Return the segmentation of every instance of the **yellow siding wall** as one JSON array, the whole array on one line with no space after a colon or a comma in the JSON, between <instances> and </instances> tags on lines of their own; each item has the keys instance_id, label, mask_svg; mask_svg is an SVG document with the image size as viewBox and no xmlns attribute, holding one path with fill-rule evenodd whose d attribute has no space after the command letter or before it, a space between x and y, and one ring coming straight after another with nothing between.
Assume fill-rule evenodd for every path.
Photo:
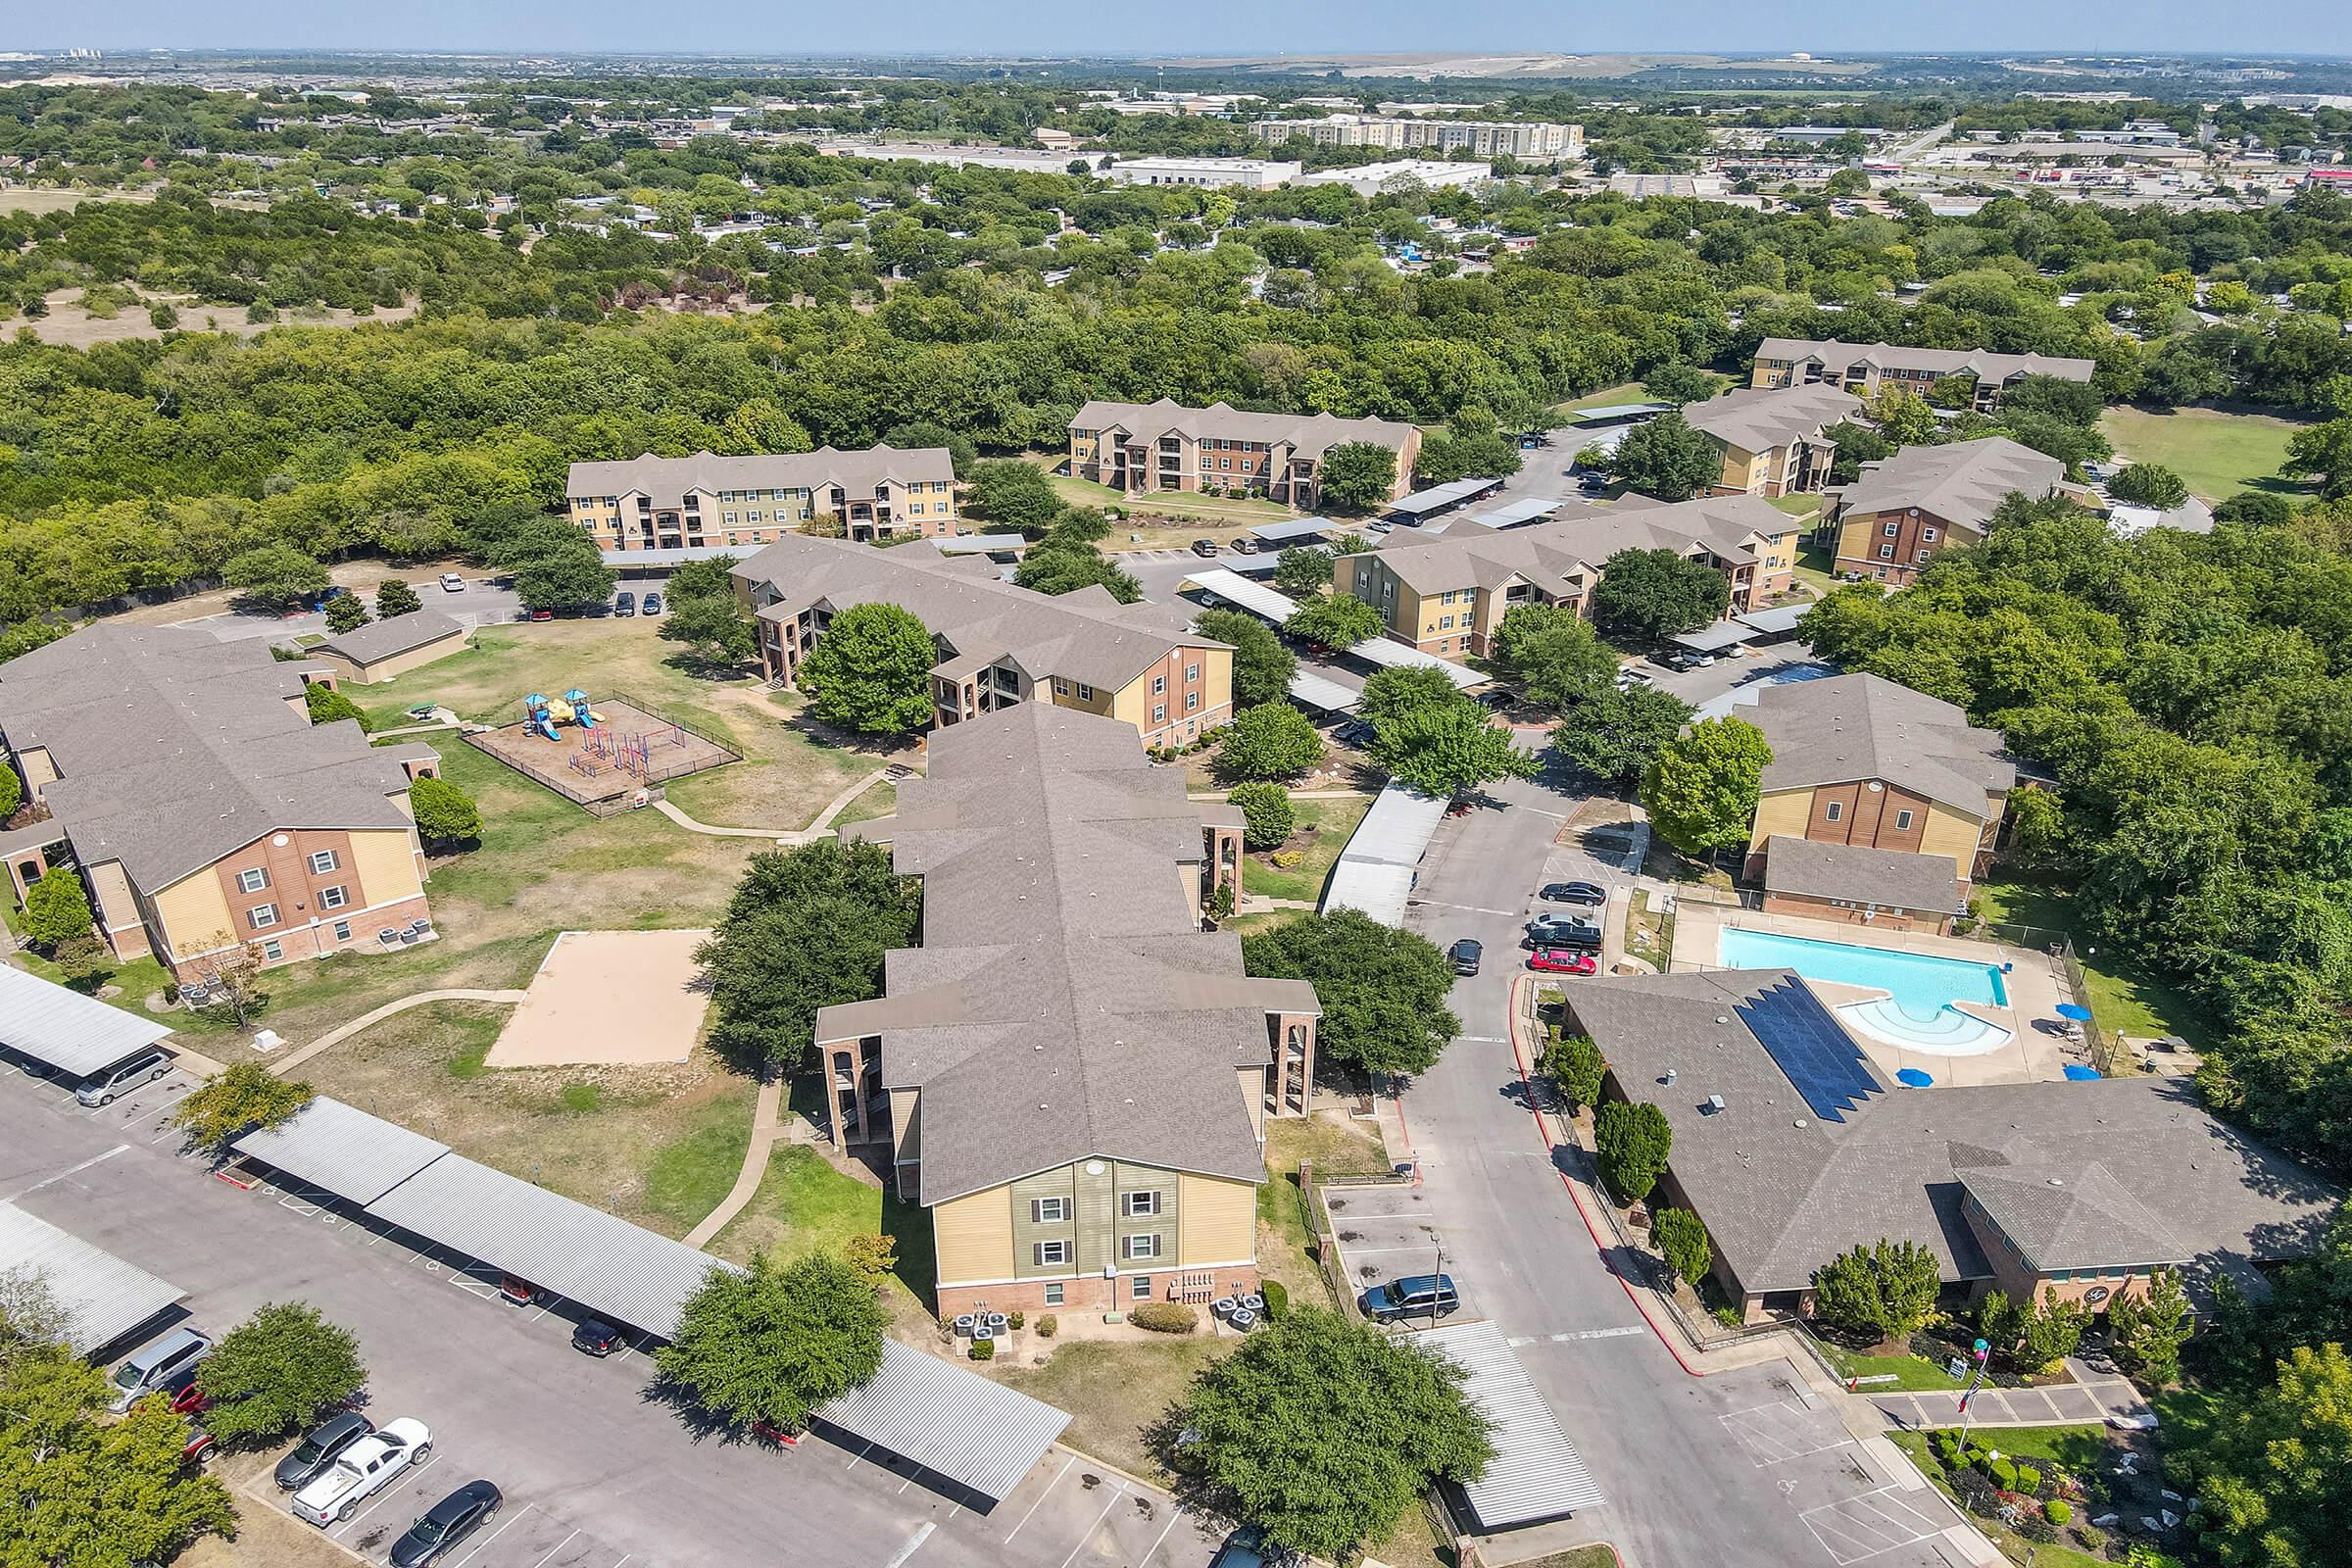
<instances>
[{"instance_id":1,"label":"yellow siding wall","mask_svg":"<svg viewBox=\"0 0 2352 1568\"><path fill-rule=\"evenodd\" d=\"M151 901L166 943L174 954L185 955L207 951L235 941L235 924L215 867L210 863L188 877L158 892Z\"/></svg>"},{"instance_id":2,"label":"yellow siding wall","mask_svg":"<svg viewBox=\"0 0 2352 1568\"><path fill-rule=\"evenodd\" d=\"M1812 792L1809 788L1767 794L1761 797L1754 821L1750 842L1751 851L1760 847L1772 836L1803 837L1811 815Z\"/></svg>"},{"instance_id":3,"label":"yellow siding wall","mask_svg":"<svg viewBox=\"0 0 2352 1568\"><path fill-rule=\"evenodd\" d=\"M1939 803L1930 802L1919 853L1949 856L1957 862L1963 879L1973 876L1983 822Z\"/></svg>"},{"instance_id":4,"label":"yellow siding wall","mask_svg":"<svg viewBox=\"0 0 2352 1568\"><path fill-rule=\"evenodd\" d=\"M1002 1187L982 1191L933 1206L932 1213L938 1281L943 1286L960 1282L1004 1279L1014 1275L1012 1211L1006 1190Z\"/></svg>"},{"instance_id":5,"label":"yellow siding wall","mask_svg":"<svg viewBox=\"0 0 2352 1568\"><path fill-rule=\"evenodd\" d=\"M420 895L422 889L409 832L400 829L354 830L350 835L353 862L359 874L361 893L356 903L364 907Z\"/></svg>"},{"instance_id":6,"label":"yellow siding wall","mask_svg":"<svg viewBox=\"0 0 2352 1568\"><path fill-rule=\"evenodd\" d=\"M1762 475L1762 469L1769 464L1766 455L1754 454L1725 443L1721 484L1726 488L1746 490Z\"/></svg>"},{"instance_id":7,"label":"yellow siding wall","mask_svg":"<svg viewBox=\"0 0 2352 1568\"><path fill-rule=\"evenodd\" d=\"M1254 1258L1256 1190L1254 1184L1187 1173L1180 1175L1178 1255L1184 1267Z\"/></svg>"},{"instance_id":8,"label":"yellow siding wall","mask_svg":"<svg viewBox=\"0 0 2352 1568\"><path fill-rule=\"evenodd\" d=\"M1068 707L1099 714L1111 714L1114 710L1115 695L1102 687L1089 687L1092 696L1081 698L1078 682L1057 680L1052 684L1052 700L1055 705ZM1144 683L1138 682L1129 691L1149 690ZM1147 705L1143 711L1148 718L1149 709Z\"/></svg>"}]
</instances>

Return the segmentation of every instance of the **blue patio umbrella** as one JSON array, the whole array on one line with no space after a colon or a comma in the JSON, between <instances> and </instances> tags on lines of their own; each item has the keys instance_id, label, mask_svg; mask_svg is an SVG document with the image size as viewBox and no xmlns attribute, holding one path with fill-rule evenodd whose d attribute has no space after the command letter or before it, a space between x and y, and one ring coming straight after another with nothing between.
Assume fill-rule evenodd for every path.
<instances>
[{"instance_id":1,"label":"blue patio umbrella","mask_svg":"<svg viewBox=\"0 0 2352 1568\"><path fill-rule=\"evenodd\" d=\"M1907 1067L1898 1070L1895 1075L1899 1083L1909 1087L1931 1087L1934 1081L1932 1075L1922 1069Z\"/></svg>"},{"instance_id":2,"label":"blue patio umbrella","mask_svg":"<svg viewBox=\"0 0 2352 1568\"><path fill-rule=\"evenodd\" d=\"M2086 1065L2069 1063L2063 1069L2063 1077L2069 1081L2096 1081L2102 1076L2097 1070Z\"/></svg>"},{"instance_id":3,"label":"blue patio umbrella","mask_svg":"<svg viewBox=\"0 0 2352 1568\"><path fill-rule=\"evenodd\" d=\"M2061 1017L2080 1022L2088 1022L2093 1015L2090 1009L2077 1004L2068 1003L2058 1004L2055 1010Z\"/></svg>"}]
</instances>

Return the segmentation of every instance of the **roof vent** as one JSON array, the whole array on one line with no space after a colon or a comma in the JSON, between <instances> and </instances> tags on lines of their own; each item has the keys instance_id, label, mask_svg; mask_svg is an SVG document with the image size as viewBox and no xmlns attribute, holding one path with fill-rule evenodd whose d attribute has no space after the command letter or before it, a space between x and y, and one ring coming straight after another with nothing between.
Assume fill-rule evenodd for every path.
<instances>
[{"instance_id":1,"label":"roof vent","mask_svg":"<svg viewBox=\"0 0 2352 1568\"><path fill-rule=\"evenodd\" d=\"M1808 1118L1800 1116L1795 1118L1792 1123L1793 1127L1800 1130L1806 1128L1809 1124Z\"/></svg>"},{"instance_id":2,"label":"roof vent","mask_svg":"<svg viewBox=\"0 0 2352 1568\"><path fill-rule=\"evenodd\" d=\"M1671 1086L1676 1083L1679 1075L1677 1069L1671 1066L1666 1069L1661 1080L1663 1084Z\"/></svg>"},{"instance_id":3,"label":"roof vent","mask_svg":"<svg viewBox=\"0 0 2352 1568\"><path fill-rule=\"evenodd\" d=\"M1719 1113L1727 1108L1724 1097L1719 1094L1711 1094L1705 1101L1703 1108L1706 1113L1710 1114Z\"/></svg>"},{"instance_id":4,"label":"roof vent","mask_svg":"<svg viewBox=\"0 0 2352 1568\"><path fill-rule=\"evenodd\" d=\"M2046 1180L2046 1185L2053 1188L2062 1188L2065 1184L2061 1178L2051 1177Z\"/></svg>"},{"instance_id":5,"label":"roof vent","mask_svg":"<svg viewBox=\"0 0 2352 1568\"><path fill-rule=\"evenodd\" d=\"M1715 1019L1716 1024L1727 1026L1731 1021L1728 1016L1719 1014Z\"/></svg>"}]
</instances>

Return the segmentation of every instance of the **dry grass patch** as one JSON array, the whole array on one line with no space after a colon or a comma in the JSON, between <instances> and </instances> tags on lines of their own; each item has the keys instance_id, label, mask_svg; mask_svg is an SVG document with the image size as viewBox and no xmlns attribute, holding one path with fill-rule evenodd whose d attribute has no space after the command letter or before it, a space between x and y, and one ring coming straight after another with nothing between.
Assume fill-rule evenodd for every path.
<instances>
[{"instance_id":1,"label":"dry grass patch","mask_svg":"<svg viewBox=\"0 0 2352 1568\"><path fill-rule=\"evenodd\" d=\"M1168 1480L1143 1436L1188 1389L1196 1372L1242 1343L1239 1339L1200 1335L1150 1342L1076 1341L1058 1346L1043 1367L992 1363L989 1370L1002 1383L1072 1414L1063 1440L1068 1446L1137 1475L1164 1483Z\"/></svg>"}]
</instances>

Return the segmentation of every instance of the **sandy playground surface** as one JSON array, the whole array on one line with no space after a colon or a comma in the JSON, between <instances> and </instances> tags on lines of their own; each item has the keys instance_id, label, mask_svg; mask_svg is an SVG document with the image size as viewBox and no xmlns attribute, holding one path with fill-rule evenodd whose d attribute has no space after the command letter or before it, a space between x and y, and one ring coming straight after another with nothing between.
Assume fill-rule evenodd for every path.
<instances>
[{"instance_id":1,"label":"sandy playground surface","mask_svg":"<svg viewBox=\"0 0 2352 1568\"><path fill-rule=\"evenodd\" d=\"M485 1060L492 1067L572 1064L675 1062L685 1060L699 1035L709 1002L691 953L710 933L705 930L562 932Z\"/></svg>"}]
</instances>

